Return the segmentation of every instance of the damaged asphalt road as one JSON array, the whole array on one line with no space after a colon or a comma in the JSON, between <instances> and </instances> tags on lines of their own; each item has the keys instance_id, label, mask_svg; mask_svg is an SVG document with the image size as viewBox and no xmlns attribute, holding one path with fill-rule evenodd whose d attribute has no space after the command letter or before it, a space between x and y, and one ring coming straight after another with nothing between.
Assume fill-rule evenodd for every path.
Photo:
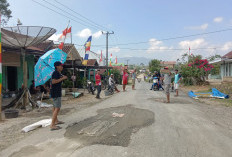
<instances>
[{"instance_id":1,"label":"damaged asphalt road","mask_svg":"<svg viewBox=\"0 0 232 157\"><path fill-rule=\"evenodd\" d=\"M122 92L115 94L110 98L82 110L66 115L61 116L61 119L66 122L61 130L52 132L47 128L42 128L35 131L29 136L17 143L0 152L0 156L21 157L19 156L27 157L31 156L35 157L39 156L60 157L75 157L77 156L90 157L152 157L156 156L161 157L232 157L232 152L231 148L232 144L232 132L230 124L231 117L225 117L222 115L228 115L230 111L225 108L206 105L197 103L182 93L179 98L174 98L172 92L171 99L171 104L162 103L165 96L162 91L149 91L150 84L142 82L136 84L137 90L132 90L128 88L127 92ZM217 111L224 112L218 116Z\"/></svg>"},{"instance_id":2,"label":"damaged asphalt road","mask_svg":"<svg viewBox=\"0 0 232 157\"><path fill-rule=\"evenodd\" d=\"M136 133L141 128L151 125L154 121L154 113L148 110L141 109L135 108L130 105L125 106L115 107L111 108L103 109L96 111L99 113L95 116L89 118L77 123L75 123L67 128L67 130L64 136L70 139L76 139L80 140L83 145L91 145L98 144L114 146L119 146L128 147L132 133ZM112 114L115 113L123 114L123 117L113 117Z\"/></svg>"}]
</instances>

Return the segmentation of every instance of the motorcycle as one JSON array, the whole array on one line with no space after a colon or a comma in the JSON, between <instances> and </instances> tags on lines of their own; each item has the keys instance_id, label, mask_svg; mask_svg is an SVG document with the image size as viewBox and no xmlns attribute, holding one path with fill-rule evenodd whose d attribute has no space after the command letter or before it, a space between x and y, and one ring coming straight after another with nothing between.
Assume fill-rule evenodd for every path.
<instances>
[{"instance_id":1,"label":"motorcycle","mask_svg":"<svg viewBox=\"0 0 232 157\"><path fill-rule=\"evenodd\" d=\"M159 90L159 86L160 88L159 84L158 77L154 77L153 80L153 85L152 86L154 91Z\"/></svg>"},{"instance_id":2,"label":"motorcycle","mask_svg":"<svg viewBox=\"0 0 232 157\"><path fill-rule=\"evenodd\" d=\"M87 80L87 86L88 92L93 94L94 95L95 90L96 90L94 86L94 82L93 84L90 80Z\"/></svg>"},{"instance_id":3,"label":"motorcycle","mask_svg":"<svg viewBox=\"0 0 232 157\"><path fill-rule=\"evenodd\" d=\"M109 85L108 88L109 95L110 93L111 95L114 94L114 87L115 89L114 85Z\"/></svg>"}]
</instances>

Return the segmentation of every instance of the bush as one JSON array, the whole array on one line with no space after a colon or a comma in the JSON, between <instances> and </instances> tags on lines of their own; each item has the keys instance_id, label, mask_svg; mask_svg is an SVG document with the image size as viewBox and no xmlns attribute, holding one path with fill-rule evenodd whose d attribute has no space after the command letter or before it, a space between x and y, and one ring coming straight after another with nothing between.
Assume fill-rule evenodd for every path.
<instances>
[{"instance_id":1,"label":"bush","mask_svg":"<svg viewBox=\"0 0 232 157\"><path fill-rule=\"evenodd\" d=\"M202 57L197 56L197 57L192 56L190 61L192 62L186 63L181 65L181 74L183 78L183 83L186 85L200 85L204 83L206 79L205 79L208 75L208 74L214 67L213 65L209 64L207 59L198 59Z\"/></svg>"},{"instance_id":2,"label":"bush","mask_svg":"<svg viewBox=\"0 0 232 157\"><path fill-rule=\"evenodd\" d=\"M119 70L117 69L113 69L110 71L111 72L109 73L114 75L114 78L117 84L121 84L122 80L122 77Z\"/></svg>"}]
</instances>

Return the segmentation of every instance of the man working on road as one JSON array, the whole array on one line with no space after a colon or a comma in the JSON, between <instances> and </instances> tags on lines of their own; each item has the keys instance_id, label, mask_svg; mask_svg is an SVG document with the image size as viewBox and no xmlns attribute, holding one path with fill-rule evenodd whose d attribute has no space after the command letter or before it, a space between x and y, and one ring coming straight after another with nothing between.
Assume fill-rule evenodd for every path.
<instances>
[{"instance_id":1,"label":"man working on road","mask_svg":"<svg viewBox=\"0 0 232 157\"><path fill-rule=\"evenodd\" d=\"M170 95L171 81L171 73L169 69L167 68L169 67L165 67L163 71L160 72L164 74L164 89L167 96L167 102L165 103L170 103Z\"/></svg>"},{"instance_id":2,"label":"man working on road","mask_svg":"<svg viewBox=\"0 0 232 157\"><path fill-rule=\"evenodd\" d=\"M179 75L177 68L175 71L174 87L174 88L176 91L176 95L174 96L178 96L179 83L182 79L180 73Z\"/></svg>"},{"instance_id":3,"label":"man working on road","mask_svg":"<svg viewBox=\"0 0 232 157\"><path fill-rule=\"evenodd\" d=\"M55 125L61 124L65 123L61 121L60 120L59 122L57 117L61 107L61 92L62 88L61 85L63 80L67 79L67 76L63 76L61 73L63 69L63 64L60 62L55 62L54 64L55 70L52 75L51 88L51 97L52 97L54 102L53 107L53 111L52 122L50 127L51 131L56 130L58 130L62 128L58 126Z\"/></svg>"},{"instance_id":4,"label":"man working on road","mask_svg":"<svg viewBox=\"0 0 232 157\"><path fill-rule=\"evenodd\" d=\"M136 75L136 70L135 68L132 74L132 90L135 90L135 79L137 78Z\"/></svg>"},{"instance_id":5,"label":"man working on road","mask_svg":"<svg viewBox=\"0 0 232 157\"><path fill-rule=\"evenodd\" d=\"M100 70L97 70L97 73L95 77L97 89L97 94L96 98L99 99L100 99L101 87L101 81Z\"/></svg>"},{"instance_id":6,"label":"man working on road","mask_svg":"<svg viewBox=\"0 0 232 157\"><path fill-rule=\"evenodd\" d=\"M127 80L128 78L127 67L124 67L123 76L123 92L127 91L126 90Z\"/></svg>"}]
</instances>

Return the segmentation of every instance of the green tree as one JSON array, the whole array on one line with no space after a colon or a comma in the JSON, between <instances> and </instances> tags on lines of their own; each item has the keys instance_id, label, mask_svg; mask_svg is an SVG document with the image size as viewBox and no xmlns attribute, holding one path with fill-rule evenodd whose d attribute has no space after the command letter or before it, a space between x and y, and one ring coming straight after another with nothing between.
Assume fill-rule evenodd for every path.
<instances>
[{"instance_id":1,"label":"green tree","mask_svg":"<svg viewBox=\"0 0 232 157\"><path fill-rule=\"evenodd\" d=\"M160 62L160 60L154 59L150 61L149 64L149 68L150 72L159 71L160 71L161 67Z\"/></svg>"},{"instance_id":2,"label":"green tree","mask_svg":"<svg viewBox=\"0 0 232 157\"><path fill-rule=\"evenodd\" d=\"M117 84L118 82L120 84L122 80L122 78L120 77L122 77L119 70L117 69L112 69L111 71L110 69L110 74L113 74L114 76L114 78Z\"/></svg>"},{"instance_id":3,"label":"green tree","mask_svg":"<svg viewBox=\"0 0 232 157\"><path fill-rule=\"evenodd\" d=\"M214 55L212 56L211 56L207 59L210 61L212 61L216 59L221 58L221 56L219 55Z\"/></svg>"},{"instance_id":4,"label":"green tree","mask_svg":"<svg viewBox=\"0 0 232 157\"><path fill-rule=\"evenodd\" d=\"M12 13L10 9L9 8L10 5L9 4L7 1L8 0L0 0L0 6L2 18L1 17L1 22L3 26L6 25L10 18L12 17L11 14Z\"/></svg>"}]
</instances>

